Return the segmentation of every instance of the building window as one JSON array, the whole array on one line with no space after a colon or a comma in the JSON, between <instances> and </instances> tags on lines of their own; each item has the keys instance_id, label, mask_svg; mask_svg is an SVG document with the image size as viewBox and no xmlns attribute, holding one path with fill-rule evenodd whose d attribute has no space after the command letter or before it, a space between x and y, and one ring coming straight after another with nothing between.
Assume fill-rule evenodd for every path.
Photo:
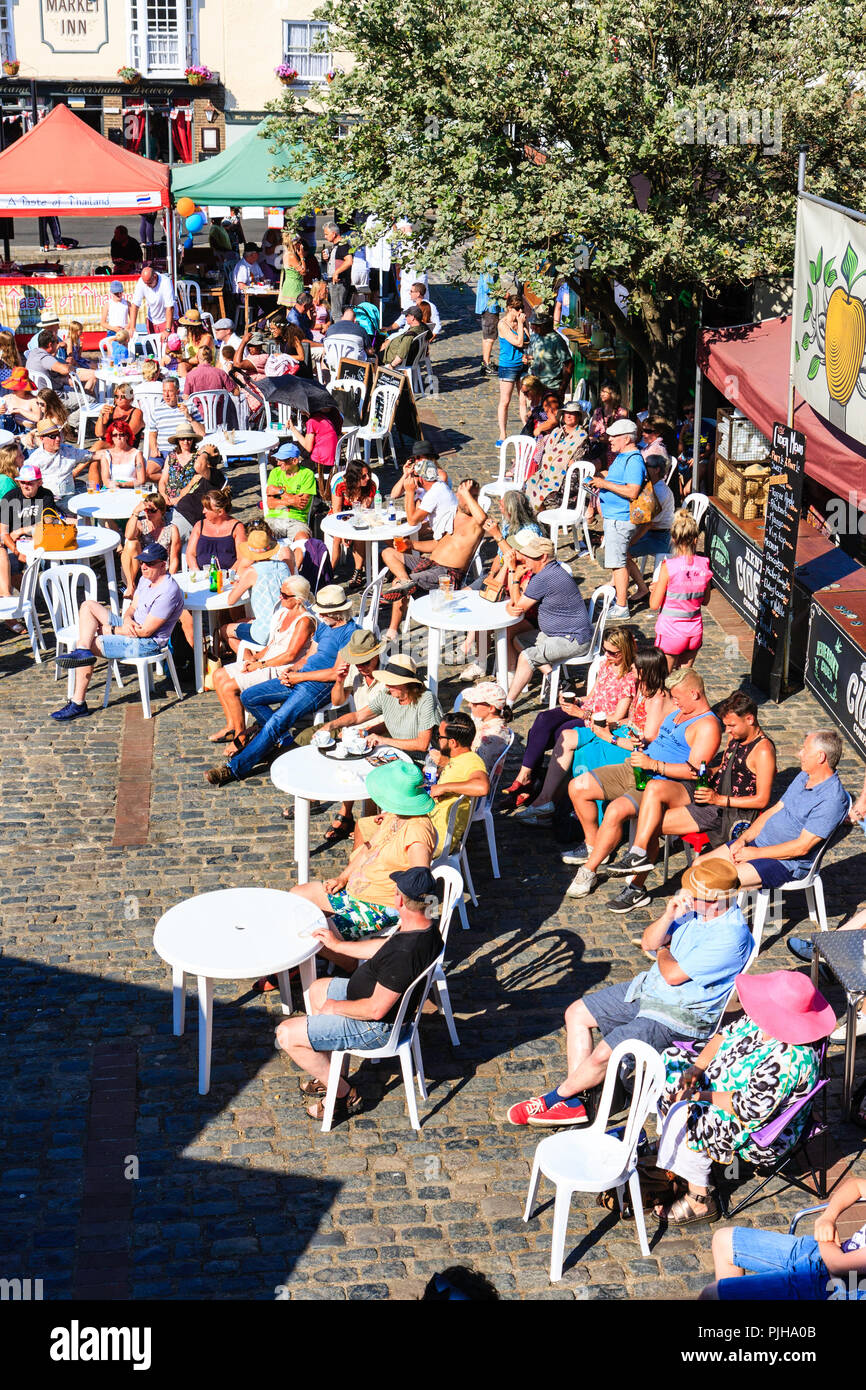
<instances>
[{"instance_id":1,"label":"building window","mask_svg":"<svg viewBox=\"0 0 866 1390\"><path fill-rule=\"evenodd\" d=\"M186 67L197 62L197 18L198 0L129 0L130 63L145 76L181 76Z\"/></svg>"},{"instance_id":2,"label":"building window","mask_svg":"<svg viewBox=\"0 0 866 1390\"><path fill-rule=\"evenodd\" d=\"M310 83L323 81L332 64L330 51L325 48L328 31L327 23L283 21L283 61L296 69L300 81Z\"/></svg>"},{"instance_id":3,"label":"building window","mask_svg":"<svg viewBox=\"0 0 866 1390\"><path fill-rule=\"evenodd\" d=\"M11 8L11 0L0 0L0 61L12 61L15 57L14 35Z\"/></svg>"}]
</instances>

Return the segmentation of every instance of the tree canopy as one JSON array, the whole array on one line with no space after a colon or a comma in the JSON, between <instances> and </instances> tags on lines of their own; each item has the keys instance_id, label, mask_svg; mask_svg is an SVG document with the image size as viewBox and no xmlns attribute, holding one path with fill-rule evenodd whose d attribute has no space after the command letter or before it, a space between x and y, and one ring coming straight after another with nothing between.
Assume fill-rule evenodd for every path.
<instances>
[{"instance_id":1,"label":"tree canopy","mask_svg":"<svg viewBox=\"0 0 866 1390\"><path fill-rule=\"evenodd\" d=\"M357 0L350 7L328 3L315 13L330 23L330 49L351 53L354 65L331 82L311 109L290 92L269 123L276 154L295 177L320 176L315 202L374 213L388 227L399 215L413 223L416 264L462 278L489 263L543 289L542 265L571 271L578 242L595 248L591 268L582 278L585 301L617 328L645 361L658 406L669 403L681 347L701 294L716 295L736 280L788 274L792 268L798 147L807 144L809 190L856 206L866 166L866 79L861 71L866 0L615 0L454 0L438 7L427 0ZM616 281L630 291L627 319L613 305Z\"/></svg>"}]
</instances>

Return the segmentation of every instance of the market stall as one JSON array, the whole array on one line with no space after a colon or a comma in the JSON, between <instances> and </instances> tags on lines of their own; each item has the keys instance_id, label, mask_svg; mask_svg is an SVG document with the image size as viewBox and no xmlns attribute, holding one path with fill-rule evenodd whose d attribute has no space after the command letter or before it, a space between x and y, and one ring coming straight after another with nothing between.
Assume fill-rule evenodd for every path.
<instances>
[{"instance_id":1,"label":"market stall","mask_svg":"<svg viewBox=\"0 0 866 1390\"><path fill-rule=\"evenodd\" d=\"M0 154L0 216L13 218L71 214L90 217L129 216L165 208L173 221L169 195L169 171L166 166L131 153L106 139L62 105L57 106L25 135ZM6 294L0 316L18 334L29 339L42 307L47 304L57 310L63 328L70 318L79 318L85 328L84 346L94 346L99 336L99 321L110 277L4 277L0 277L0 294ZM169 228L169 245L174 240Z\"/></svg>"}]
</instances>

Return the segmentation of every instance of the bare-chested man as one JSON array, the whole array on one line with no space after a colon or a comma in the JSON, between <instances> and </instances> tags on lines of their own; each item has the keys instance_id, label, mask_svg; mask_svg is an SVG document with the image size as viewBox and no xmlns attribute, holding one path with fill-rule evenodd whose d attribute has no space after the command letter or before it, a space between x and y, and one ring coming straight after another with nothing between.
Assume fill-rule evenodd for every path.
<instances>
[{"instance_id":1,"label":"bare-chested man","mask_svg":"<svg viewBox=\"0 0 866 1390\"><path fill-rule=\"evenodd\" d=\"M391 546L382 552L382 560L398 582L382 595L383 601L392 603L391 620L384 640L396 640L409 596L418 593L427 593L438 587L441 578L451 576L456 588L460 586L470 561L481 538L487 514L478 503L479 484L473 479L463 479L457 490L458 507L453 520L453 528L436 540L410 539L406 542L409 548L401 553Z\"/></svg>"}]
</instances>

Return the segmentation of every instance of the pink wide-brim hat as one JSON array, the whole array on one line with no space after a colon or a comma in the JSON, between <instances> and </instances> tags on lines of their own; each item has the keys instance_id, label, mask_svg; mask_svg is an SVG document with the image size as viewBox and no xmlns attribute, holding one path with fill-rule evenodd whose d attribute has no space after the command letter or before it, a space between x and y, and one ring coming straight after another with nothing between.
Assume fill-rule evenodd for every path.
<instances>
[{"instance_id":1,"label":"pink wide-brim hat","mask_svg":"<svg viewBox=\"0 0 866 1390\"><path fill-rule=\"evenodd\" d=\"M827 1037L836 1026L835 1011L807 976L794 970L779 970L758 975L740 974L735 981L739 1000L749 1017L766 1033L782 1042L793 1044L812 1043Z\"/></svg>"}]
</instances>

